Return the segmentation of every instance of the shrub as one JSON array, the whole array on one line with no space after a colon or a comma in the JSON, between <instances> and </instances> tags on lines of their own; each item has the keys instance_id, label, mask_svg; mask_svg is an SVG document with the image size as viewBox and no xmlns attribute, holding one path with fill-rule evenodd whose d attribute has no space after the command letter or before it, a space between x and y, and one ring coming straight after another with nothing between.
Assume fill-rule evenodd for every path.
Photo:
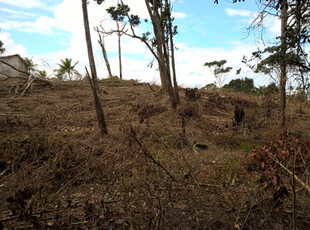
<instances>
[{"instance_id":1,"label":"shrub","mask_svg":"<svg viewBox=\"0 0 310 230\"><path fill-rule=\"evenodd\" d=\"M285 187L286 182L284 181L285 177L284 175L290 175L287 172L292 172L294 169L296 177L302 178L306 175L309 176L307 173L308 169L310 166L310 140L308 139L303 140L291 134L286 131L282 131L277 137L277 141L272 141L260 149L253 149L250 158L250 162L251 168L259 172L260 176L260 182L264 184L265 187L273 187L277 191L283 187ZM286 173L283 175L283 169ZM295 164L294 161L294 155L295 157ZM309 178L305 179L309 181Z\"/></svg>"}]
</instances>

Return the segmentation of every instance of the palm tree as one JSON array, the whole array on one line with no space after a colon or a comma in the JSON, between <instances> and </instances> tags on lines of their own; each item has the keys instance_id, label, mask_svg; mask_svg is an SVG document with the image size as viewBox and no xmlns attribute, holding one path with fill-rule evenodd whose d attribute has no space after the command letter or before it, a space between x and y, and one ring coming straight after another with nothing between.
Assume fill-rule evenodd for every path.
<instances>
[{"instance_id":1,"label":"palm tree","mask_svg":"<svg viewBox=\"0 0 310 230\"><path fill-rule=\"evenodd\" d=\"M38 70L37 76L42 79L46 79L47 77L47 72L44 70Z\"/></svg>"},{"instance_id":2,"label":"palm tree","mask_svg":"<svg viewBox=\"0 0 310 230\"><path fill-rule=\"evenodd\" d=\"M69 80L72 80L72 74L79 75L79 72L75 69L74 69L77 64L78 64L78 60L73 66L72 63L72 59L70 58L65 58L64 60L62 59L60 64L56 64L59 66L59 69L56 69L56 75L58 79L63 80L65 75L66 76L67 76Z\"/></svg>"},{"instance_id":3,"label":"palm tree","mask_svg":"<svg viewBox=\"0 0 310 230\"><path fill-rule=\"evenodd\" d=\"M32 61L32 57L31 59L26 57L25 59L24 57L24 60L26 64L28 73L33 74L36 70L37 64L34 64L33 59Z\"/></svg>"}]
</instances>

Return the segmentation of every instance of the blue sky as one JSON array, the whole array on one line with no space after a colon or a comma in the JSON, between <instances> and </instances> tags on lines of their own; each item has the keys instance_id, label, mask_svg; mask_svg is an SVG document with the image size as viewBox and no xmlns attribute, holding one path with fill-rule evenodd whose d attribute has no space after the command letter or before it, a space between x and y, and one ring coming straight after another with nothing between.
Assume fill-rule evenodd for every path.
<instances>
[{"instance_id":1,"label":"blue sky","mask_svg":"<svg viewBox=\"0 0 310 230\"><path fill-rule=\"evenodd\" d=\"M207 61L226 59L228 61L227 65L235 68L227 77L225 83L234 78L236 69L243 67L242 74L236 77L253 77L257 85L266 84L270 81L267 76L255 76L241 64L242 55L248 55L262 45L252 34L245 40L245 29L259 10L254 0L233 4L225 0L220 1L218 5L214 4L212 0L174 0L174 9L175 23L178 27L179 34L175 38L175 42L178 49L176 53L178 83L184 87L200 87L215 81L209 70L202 65ZM56 68L62 58L72 58L74 62L79 61L77 68L83 74L84 66L88 65L80 0L0 0L0 39L4 44L6 51L5 55L18 53L22 56L32 58L43 69L50 73ZM147 66L154 58L141 42L127 37L122 37L123 55L123 74L125 79L137 79L144 81L159 83L159 76L155 65L152 69ZM115 24L108 17L104 9L114 4L117 0L106 0L106 2L99 6L93 1L88 5L91 28L102 23L107 30L114 28ZM105 37L106 46L112 67L112 73L118 75L117 40L115 36ZM92 37L97 67L100 77L106 77L107 74L100 49L97 43L97 35L93 30ZM269 19L266 23L265 40L272 40L279 34L279 22L275 19ZM148 16L143 0L124 0L131 8L134 14L138 14L143 18ZM151 25L145 25L137 29L140 33L152 29Z\"/></svg>"}]
</instances>

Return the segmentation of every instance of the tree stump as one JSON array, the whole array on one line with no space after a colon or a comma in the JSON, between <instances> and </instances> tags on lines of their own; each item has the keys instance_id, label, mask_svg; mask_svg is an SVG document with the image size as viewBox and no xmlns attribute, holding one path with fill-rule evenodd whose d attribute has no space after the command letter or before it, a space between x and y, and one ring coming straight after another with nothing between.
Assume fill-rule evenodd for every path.
<instances>
[{"instance_id":1,"label":"tree stump","mask_svg":"<svg viewBox=\"0 0 310 230\"><path fill-rule=\"evenodd\" d=\"M239 125L243 120L244 122L245 117L245 113L243 107L239 107L238 105L235 106L234 115L234 125Z\"/></svg>"}]
</instances>

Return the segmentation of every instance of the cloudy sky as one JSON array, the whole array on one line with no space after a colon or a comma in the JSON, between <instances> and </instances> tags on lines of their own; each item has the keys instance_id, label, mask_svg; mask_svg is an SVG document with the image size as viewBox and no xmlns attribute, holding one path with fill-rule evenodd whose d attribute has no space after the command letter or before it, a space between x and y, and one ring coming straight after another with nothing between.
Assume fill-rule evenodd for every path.
<instances>
[{"instance_id":1,"label":"cloudy sky","mask_svg":"<svg viewBox=\"0 0 310 230\"><path fill-rule=\"evenodd\" d=\"M262 42L256 39L252 33L247 39L245 27L249 26L259 9L254 0L233 4L226 0L222 0L218 5L213 4L213 0L174 0L173 13L179 34L175 37L175 41L177 49L176 54L177 76L179 84L184 87L201 87L215 80L209 70L202 65L208 61L227 59L227 66L234 67L225 83L228 83L231 79L243 77L253 77L256 85L267 84L269 81L268 77L260 75L253 75L241 62L243 55L250 56L251 52L262 46ZM23 57L31 58L43 69L50 73L56 68L61 59L72 58L74 63L79 60L77 69L84 74L84 67L88 65L88 61L82 16L81 0L0 0L0 39L7 51L2 55L19 54ZM122 40L123 54L123 79L137 79L141 81L159 83L159 74L155 66L149 69L148 65L154 59L142 42L123 36ZM100 48L97 41L98 36L92 27L102 24L106 30L115 28L115 23L109 19L105 9L115 4L116 0L107 0L99 6L92 0L88 6L96 64L100 78L107 78L107 73ZM106 46L112 69L113 74L118 75L117 37L113 36L105 37ZM275 18L266 21L265 36L265 43L274 42L274 38L279 34L280 24ZM124 0L130 7L133 14L137 14L142 18L148 18L144 0ZM151 25L146 24L138 28L138 32L142 33L152 29ZM242 75L235 76L236 70L242 67Z\"/></svg>"}]
</instances>

